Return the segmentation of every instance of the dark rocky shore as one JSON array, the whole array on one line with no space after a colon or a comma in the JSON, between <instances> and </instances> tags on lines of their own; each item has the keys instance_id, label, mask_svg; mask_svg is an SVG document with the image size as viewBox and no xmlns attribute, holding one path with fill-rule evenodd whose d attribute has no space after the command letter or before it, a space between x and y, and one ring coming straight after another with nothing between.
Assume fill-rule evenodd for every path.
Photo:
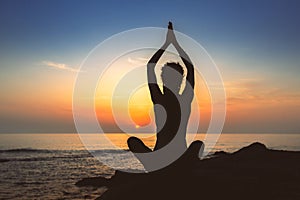
<instances>
[{"instance_id":1,"label":"dark rocky shore","mask_svg":"<svg viewBox=\"0 0 300 200\"><path fill-rule=\"evenodd\" d=\"M207 199L211 200L220 199L252 199L293 200L300 199L300 152L273 150L267 149L262 143L254 143L233 153L218 152L211 158L202 160L195 158L194 154L199 151L201 144L196 143L178 160L171 165L158 171L142 174L133 174L116 171L115 175L110 179L100 177L90 178L84 178L75 184L79 187L85 186L102 187L106 187L109 189L98 199L103 200L128 199L132 200L183 199Z\"/></svg>"}]
</instances>

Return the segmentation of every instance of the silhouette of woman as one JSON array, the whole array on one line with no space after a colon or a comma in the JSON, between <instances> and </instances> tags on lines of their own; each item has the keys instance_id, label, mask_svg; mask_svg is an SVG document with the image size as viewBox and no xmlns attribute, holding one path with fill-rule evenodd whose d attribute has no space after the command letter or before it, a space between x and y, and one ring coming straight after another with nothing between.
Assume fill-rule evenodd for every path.
<instances>
[{"instance_id":1,"label":"silhouette of woman","mask_svg":"<svg viewBox=\"0 0 300 200\"><path fill-rule=\"evenodd\" d=\"M160 149L171 142L175 145L176 149L182 149L182 153L187 149L186 142L186 131L191 109L191 104L194 94L194 68L190 59L181 47L176 39L171 21L169 22L167 35L165 43L162 46L152 57L147 64L147 70L148 84L152 101L154 105L155 118L157 137L156 143L154 149L154 151ZM163 93L161 91L157 83L154 69L158 61L161 57L165 50L170 44L173 44L186 67L187 74L186 75L186 85L181 95L179 93L184 75L184 68L178 63L171 62L165 64L162 69ZM135 137L128 138L128 146L131 151L135 153L144 153L152 151L152 150L145 145L141 140Z\"/></svg>"}]
</instances>

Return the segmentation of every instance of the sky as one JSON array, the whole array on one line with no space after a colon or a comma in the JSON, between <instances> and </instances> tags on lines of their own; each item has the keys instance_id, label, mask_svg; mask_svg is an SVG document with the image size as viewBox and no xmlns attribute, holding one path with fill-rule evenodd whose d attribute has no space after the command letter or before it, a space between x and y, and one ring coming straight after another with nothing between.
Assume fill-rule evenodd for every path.
<instances>
[{"instance_id":1,"label":"sky","mask_svg":"<svg viewBox=\"0 0 300 200\"><path fill-rule=\"evenodd\" d=\"M72 109L72 93L77 73L81 73L79 67L83 60L94 47L112 35L134 28L147 27L166 27L168 21L172 20L175 29L191 37L203 46L213 59L220 71L224 82L227 98L227 113L223 132L234 133L300 133L300 81L299 77L300 69L300 17L299 12L300 2L296 0L283 1L279 0L243 1L174 1L83 1L29 1L1 0L0 5L0 119L0 133L71 133L76 132L73 120ZM148 123L147 116L152 105L148 101L143 108L131 111L133 122L126 124L131 131L140 131L139 127ZM205 93L200 92L196 94L205 96L202 103L203 116L199 132L204 132L210 119L210 102ZM102 116L108 108L96 102L98 115L104 119L103 125L107 131L113 132L118 130L110 119L109 114ZM146 89L136 94L135 101L142 101L147 102Z\"/></svg>"}]
</instances>

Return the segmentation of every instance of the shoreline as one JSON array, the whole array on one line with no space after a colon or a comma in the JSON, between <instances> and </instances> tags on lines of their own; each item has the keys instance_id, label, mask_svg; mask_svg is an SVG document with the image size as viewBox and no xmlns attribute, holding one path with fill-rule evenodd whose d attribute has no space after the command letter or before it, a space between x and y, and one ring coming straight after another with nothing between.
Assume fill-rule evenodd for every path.
<instances>
[{"instance_id":1,"label":"shoreline","mask_svg":"<svg viewBox=\"0 0 300 200\"><path fill-rule=\"evenodd\" d=\"M141 174L134 174L118 171L109 179L101 177L84 178L76 183L76 186L81 187L91 186L96 188L107 187L106 192L96 199L100 200L121 199L195 199L203 198L220 199L300 199L300 151L273 150L269 149L263 144L257 142L232 153L221 151L215 152L212 157L201 160L199 159L195 160L185 159L191 156L187 154L184 159L179 159L166 168L153 172Z\"/></svg>"}]
</instances>

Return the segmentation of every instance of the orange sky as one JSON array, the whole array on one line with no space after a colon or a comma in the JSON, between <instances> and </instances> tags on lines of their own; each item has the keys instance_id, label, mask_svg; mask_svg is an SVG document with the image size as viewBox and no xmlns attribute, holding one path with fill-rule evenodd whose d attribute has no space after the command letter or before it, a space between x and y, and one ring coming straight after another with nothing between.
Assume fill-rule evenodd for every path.
<instances>
[{"instance_id":1,"label":"orange sky","mask_svg":"<svg viewBox=\"0 0 300 200\"><path fill-rule=\"evenodd\" d=\"M76 73L64 70L56 70L42 65L36 68L40 70L33 78L24 72L15 75L10 79L6 81L10 88L2 86L3 92L10 95L2 95L1 100L1 115L2 123L18 128L13 131L3 128L2 132L75 132L72 113L72 97L73 85L76 77ZM282 88L269 77L262 77L252 78L245 76L234 77L227 78L223 73L225 86L227 97L227 114L224 128L224 132L297 132L299 127L298 121L300 112L300 95L291 88ZM137 132L153 130L154 126L153 121L147 129L143 129L143 125L147 125L153 116L152 105L147 87L144 86L131 94L130 98L121 100L115 111L120 121L133 132ZM119 62L127 63L126 66L115 63L107 73L106 78L102 78L97 89L95 98L96 112L105 130L111 132L120 130L115 126L110 105L112 92L111 88L115 87L114 83L117 83L123 72L146 61L142 59L133 59L125 61L121 58ZM193 106L199 106L201 112L200 127L200 132L205 132L209 123L210 117L210 98L206 87L200 76L197 74L196 79L197 84L195 90L197 96L199 100L199 105L195 101ZM129 110L130 119L124 114ZM190 116L192 125L194 116ZM110 74L114 74L114 78L111 78ZM124 85L124 90L129 87ZM104 82L106 86L100 85ZM124 68L124 71L119 69Z\"/></svg>"}]
</instances>

